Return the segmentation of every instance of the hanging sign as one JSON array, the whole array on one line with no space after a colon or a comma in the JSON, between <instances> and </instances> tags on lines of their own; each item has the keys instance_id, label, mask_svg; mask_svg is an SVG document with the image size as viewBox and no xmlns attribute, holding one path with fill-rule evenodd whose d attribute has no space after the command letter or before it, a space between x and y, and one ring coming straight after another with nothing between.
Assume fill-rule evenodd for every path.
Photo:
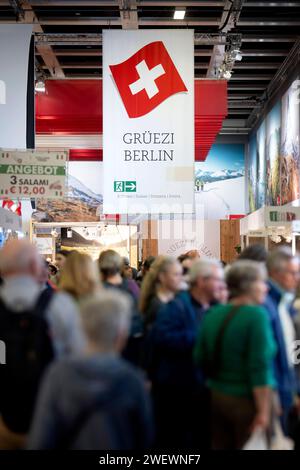
<instances>
[{"instance_id":1,"label":"hanging sign","mask_svg":"<svg viewBox=\"0 0 300 470\"><path fill-rule=\"evenodd\" d=\"M0 151L0 198L26 199L31 198L62 198L65 192L66 164L68 156L68 151L51 151L47 152L31 151L14 151L12 152Z\"/></svg>"},{"instance_id":2,"label":"hanging sign","mask_svg":"<svg viewBox=\"0 0 300 470\"><path fill-rule=\"evenodd\" d=\"M194 177L194 34L192 30L107 31L103 31L103 144L104 176L104 213L116 213L120 214L133 213L179 213L188 211L192 212L193 203Z\"/></svg>"},{"instance_id":3,"label":"hanging sign","mask_svg":"<svg viewBox=\"0 0 300 470\"><path fill-rule=\"evenodd\" d=\"M29 51L33 28L31 24L0 24L0 147L13 149L18 148L24 150L27 146L28 121L27 116L32 114L32 127L33 125L33 111L30 107L28 97L33 96L33 87L28 80L28 72L31 72L30 65L30 57L33 61L33 52Z\"/></svg>"}]
</instances>

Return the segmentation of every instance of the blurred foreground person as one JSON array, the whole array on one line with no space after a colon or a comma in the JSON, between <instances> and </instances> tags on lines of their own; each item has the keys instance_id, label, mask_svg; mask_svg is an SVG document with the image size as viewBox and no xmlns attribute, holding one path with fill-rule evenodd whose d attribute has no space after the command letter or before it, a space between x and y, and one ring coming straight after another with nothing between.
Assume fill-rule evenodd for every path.
<instances>
[{"instance_id":1,"label":"blurred foreground person","mask_svg":"<svg viewBox=\"0 0 300 470\"><path fill-rule=\"evenodd\" d=\"M115 251L110 249L104 251L100 254L98 262L99 268L100 273L104 287L109 288L116 288L128 293L128 294L132 296L135 301L137 301L139 294L139 288L135 281L132 278L122 277L123 261L120 255Z\"/></svg>"},{"instance_id":2,"label":"blurred foreground person","mask_svg":"<svg viewBox=\"0 0 300 470\"><path fill-rule=\"evenodd\" d=\"M59 289L71 295L75 301L80 303L87 297L97 292L100 288L100 280L97 268L94 262L90 256L76 251L73 251L68 257L62 270L59 285Z\"/></svg>"},{"instance_id":3,"label":"blurred foreground person","mask_svg":"<svg viewBox=\"0 0 300 470\"><path fill-rule=\"evenodd\" d=\"M264 245L260 244L254 244L246 247L241 253L238 257L239 260L245 259L259 262L266 263L267 259L268 253Z\"/></svg>"},{"instance_id":4,"label":"blurred foreground person","mask_svg":"<svg viewBox=\"0 0 300 470\"><path fill-rule=\"evenodd\" d=\"M139 289L135 281L122 278L121 274L123 263L121 256L115 250L105 250L100 255L98 261L99 270L104 288L114 291L116 296L117 295L122 292L130 297L132 306L131 308L132 312L130 333L126 348L124 349L123 356L135 365L140 365L143 334L143 327L137 304L138 304Z\"/></svg>"},{"instance_id":5,"label":"blurred foreground person","mask_svg":"<svg viewBox=\"0 0 300 470\"><path fill-rule=\"evenodd\" d=\"M269 424L271 407L271 389L276 386L272 370L272 360L277 351L267 313L261 305L264 301L267 292L265 268L258 262L243 260L234 263L227 272L226 276L230 297L230 305L217 305L207 312L201 328L195 351L195 360L204 371L208 378L208 384L212 391L212 449L241 449L256 428L261 428L266 430Z\"/></svg>"},{"instance_id":6,"label":"blurred foreground person","mask_svg":"<svg viewBox=\"0 0 300 470\"><path fill-rule=\"evenodd\" d=\"M68 257L73 251L72 250L68 250L62 249L57 252L56 257L55 263L57 268L57 272L56 272L55 276L52 276L52 281L56 284L58 284L60 279L61 273L64 266Z\"/></svg>"},{"instance_id":7,"label":"blurred foreground person","mask_svg":"<svg viewBox=\"0 0 300 470\"><path fill-rule=\"evenodd\" d=\"M149 256L143 261L141 269L137 275L137 281L139 285L140 287L147 273L150 269L151 265L152 265L156 258L155 256Z\"/></svg>"},{"instance_id":8,"label":"blurred foreground person","mask_svg":"<svg viewBox=\"0 0 300 470\"><path fill-rule=\"evenodd\" d=\"M156 319L157 314L161 307L173 299L175 295L180 289L182 277L182 268L178 261L174 258L166 256L159 256L153 263L144 280L141 291L140 306L140 310L143 316L145 328L147 330L151 328Z\"/></svg>"},{"instance_id":9,"label":"blurred foreground person","mask_svg":"<svg viewBox=\"0 0 300 470\"><path fill-rule=\"evenodd\" d=\"M277 354L274 362L275 376L278 386L278 390L282 412L281 420L284 432L287 433L287 429L288 415L294 405L299 406L299 399L296 398L299 391L297 384L295 365L293 361L294 351L294 342L297 338L294 322L294 318L296 314L293 305L296 290L299 284L300 276L300 269L299 258L293 255L291 249L287 247L280 247L270 252L267 261L267 266L269 274L269 290L265 305L268 312L277 346Z\"/></svg>"},{"instance_id":10,"label":"blurred foreground person","mask_svg":"<svg viewBox=\"0 0 300 470\"><path fill-rule=\"evenodd\" d=\"M82 305L82 324L87 337L86 355L79 359L65 359L53 365L47 373L41 390L29 440L28 449L67 449L90 450L143 450L149 448L152 443L152 421L150 401L146 392L143 379L135 369L119 357L127 339L130 322L130 302L122 292L117 297L113 291L102 292L92 296Z\"/></svg>"},{"instance_id":11,"label":"blurred foreground person","mask_svg":"<svg viewBox=\"0 0 300 470\"><path fill-rule=\"evenodd\" d=\"M122 260L123 260L122 277L126 279L131 279L136 280L138 273L137 269L131 266L130 267L130 262L129 258L125 257L123 257Z\"/></svg>"},{"instance_id":12,"label":"blurred foreground person","mask_svg":"<svg viewBox=\"0 0 300 470\"><path fill-rule=\"evenodd\" d=\"M182 278L182 268L178 261L174 258L166 256L159 256L154 262L144 279L141 290L141 295L139 307L143 319L144 335L142 351L142 366L147 372L151 381L153 369L155 370L156 364L160 359L159 357L155 358L155 349L153 346L152 329L161 308L175 297L175 294L180 290Z\"/></svg>"},{"instance_id":13,"label":"blurred foreground person","mask_svg":"<svg viewBox=\"0 0 300 470\"><path fill-rule=\"evenodd\" d=\"M223 271L219 262L212 260L200 260L194 262L190 270L190 290L181 292L170 302L163 307L159 313L153 329L153 338L155 355L158 359L152 367L153 394L157 427L157 447L162 448L199 448L203 449L209 447L209 395L207 390L204 386L202 374L195 366L193 359L193 351L198 331L209 307L218 300L223 283Z\"/></svg>"},{"instance_id":14,"label":"blurred foreground person","mask_svg":"<svg viewBox=\"0 0 300 470\"><path fill-rule=\"evenodd\" d=\"M0 290L0 327L1 339L6 345L6 365L0 367L0 448L15 448L19 446L17 437L26 434L29 426L36 395L40 380L45 368L54 357L64 354L78 353L82 351L84 343L79 321L79 312L77 306L68 295L44 288L45 274L45 265L36 248L26 239L9 241L0 252L0 267L3 278L3 284Z\"/></svg>"}]
</instances>

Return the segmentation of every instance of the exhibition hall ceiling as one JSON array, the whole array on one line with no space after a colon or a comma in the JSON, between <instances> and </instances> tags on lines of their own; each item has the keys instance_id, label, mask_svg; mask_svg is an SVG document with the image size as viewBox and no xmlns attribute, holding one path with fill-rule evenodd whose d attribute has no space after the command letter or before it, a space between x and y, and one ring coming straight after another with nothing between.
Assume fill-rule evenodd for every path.
<instances>
[{"instance_id":1,"label":"exhibition hall ceiling","mask_svg":"<svg viewBox=\"0 0 300 470\"><path fill-rule=\"evenodd\" d=\"M228 78L229 114L223 125L223 132L238 131L247 133L254 123L257 115L270 94L268 87L283 77L286 69L284 65L288 61L295 63L299 56L296 49L299 41L300 21L300 1L216 0L188 1L102 0L32 0L28 1L10 0L0 0L0 23L8 24L18 22L33 23L36 43L36 65L39 74L45 78L64 79L93 78L98 79L102 77L102 29L192 28L195 32L195 78ZM173 19L175 9L185 10L184 20Z\"/></svg>"}]
</instances>

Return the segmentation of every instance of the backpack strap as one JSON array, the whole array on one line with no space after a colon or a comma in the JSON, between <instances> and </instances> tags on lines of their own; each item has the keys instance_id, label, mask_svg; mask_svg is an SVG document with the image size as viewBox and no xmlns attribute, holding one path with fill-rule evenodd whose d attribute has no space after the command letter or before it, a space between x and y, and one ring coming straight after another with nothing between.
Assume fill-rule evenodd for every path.
<instances>
[{"instance_id":1,"label":"backpack strap","mask_svg":"<svg viewBox=\"0 0 300 470\"><path fill-rule=\"evenodd\" d=\"M221 360L221 357L222 347L224 335L226 331L229 324L239 311L240 310L240 306L233 306L229 313L226 316L222 323L217 335L214 348L211 367L211 377L215 377L218 372Z\"/></svg>"}]
</instances>

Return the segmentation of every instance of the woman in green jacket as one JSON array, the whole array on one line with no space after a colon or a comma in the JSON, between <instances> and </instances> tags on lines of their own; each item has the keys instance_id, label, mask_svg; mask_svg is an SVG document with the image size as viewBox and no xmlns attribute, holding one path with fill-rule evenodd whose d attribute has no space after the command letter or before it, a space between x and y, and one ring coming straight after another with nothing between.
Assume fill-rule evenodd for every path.
<instances>
[{"instance_id":1,"label":"woman in green jacket","mask_svg":"<svg viewBox=\"0 0 300 470\"><path fill-rule=\"evenodd\" d=\"M269 424L270 416L271 390L276 386L272 370L272 360L276 352L276 348L266 311L260 306L264 301L267 292L265 267L260 263L246 260L242 260L234 263L227 272L227 282L230 295L230 303L226 305L218 305L209 310L204 318L195 349L195 359L205 372L212 395L212 444L214 449L241 449L245 443L255 429L260 428L266 430Z\"/></svg>"}]
</instances>

